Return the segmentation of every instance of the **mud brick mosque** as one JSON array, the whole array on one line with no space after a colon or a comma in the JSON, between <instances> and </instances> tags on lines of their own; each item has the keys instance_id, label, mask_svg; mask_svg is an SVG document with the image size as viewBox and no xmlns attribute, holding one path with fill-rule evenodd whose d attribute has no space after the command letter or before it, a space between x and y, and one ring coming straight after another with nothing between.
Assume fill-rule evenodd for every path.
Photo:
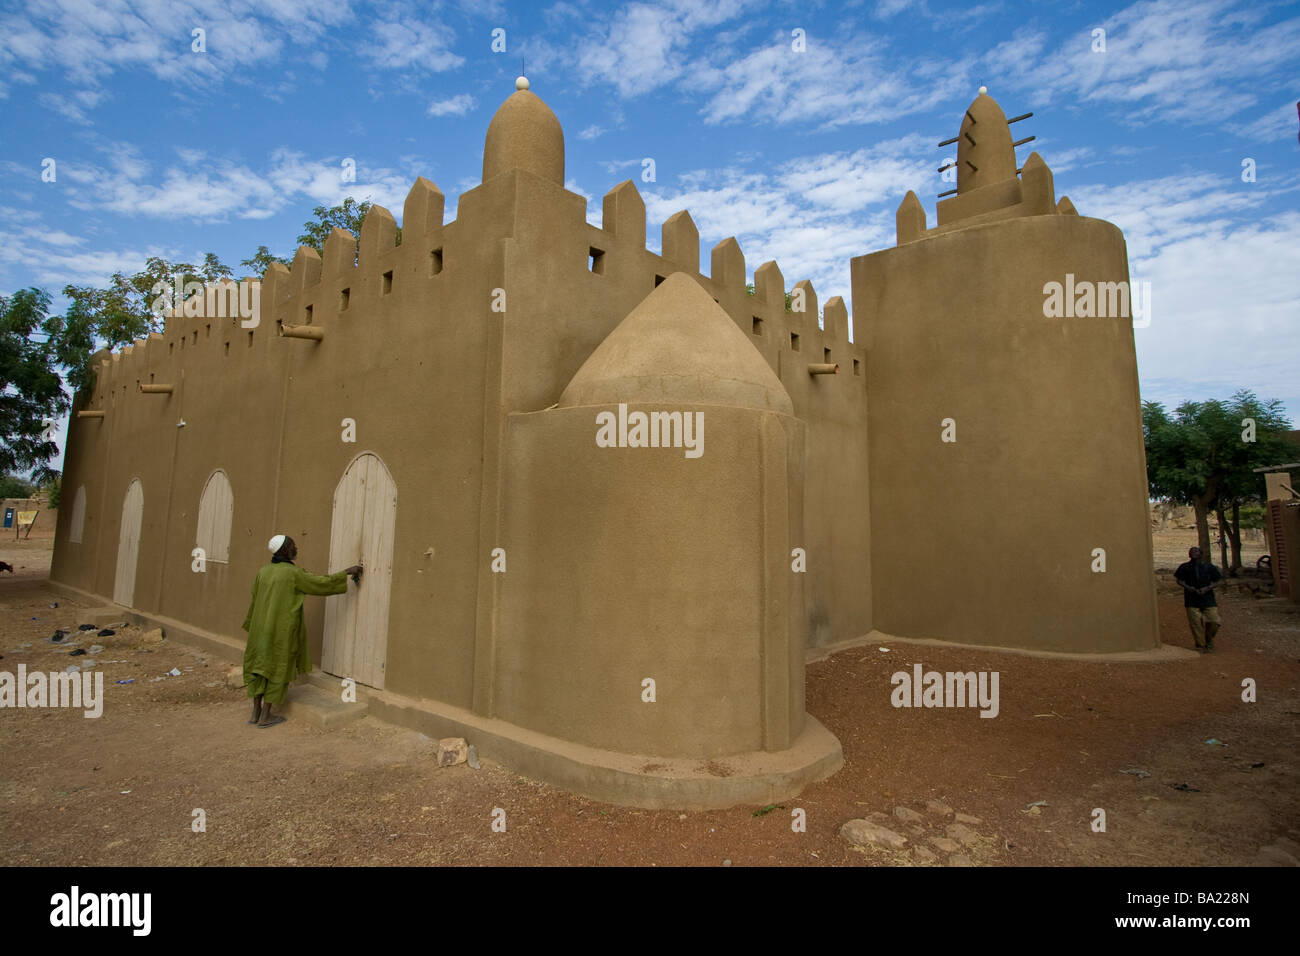
<instances>
[{"instance_id":1,"label":"mud brick mosque","mask_svg":"<svg viewBox=\"0 0 1300 956\"><path fill-rule=\"evenodd\" d=\"M60 587L237 661L252 580L274 532L295 537L303 566L320 573L363 562L367 574L345 594L306 603L315 683L334 688L353 678L371 715L437 736L463 736L512 770L607 801L655 808L777 802L842 765L840 743L804 706L804 653L873 635L1058 652L1112 653L1158 646L1137 367L1129 318L1046 318L1043 286L1060 281L1128 282L1126 242L1114 224L1078 215L1037 152L1018 165L1007 116L982 89L959 123L955 195L939 201L934 225L910 191L897 210L897 245L851 259L852 307L785 278L775 261L757 266L749 294L745 256L733 237L712 247L708 275L700 272L699 232L686 210L663 222L660 255L646 249L646 206L631 180L605 194L600 228L587 223L585 198L564 189L564 134L554 114L522 79L487 128L481 184L461 196L455 221L444 221L444 194L420 177L405 200L399 245L392 213L374 206L358 238L343 230L263 274L257 326L226 316L168 318L165 331L96 358L96 382L74 399L51 579Z\"/></svg>"}]
</instances>

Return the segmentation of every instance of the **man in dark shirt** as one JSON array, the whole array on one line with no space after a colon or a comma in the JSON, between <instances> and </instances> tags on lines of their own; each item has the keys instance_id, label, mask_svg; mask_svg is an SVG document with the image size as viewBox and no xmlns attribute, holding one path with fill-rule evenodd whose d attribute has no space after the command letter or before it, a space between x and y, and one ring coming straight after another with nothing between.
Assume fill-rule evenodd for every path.
<instances>
[{"instance_id":1,"label":"man in dark shirt","mask_svg":"<svg viewBox=\"0 0 1300 956\"><path fill-rule=\"evenodd\" d=\"M1220 620L1213 588L1222 579L1219 570L1211 562L1201 562L1201 550L1197 547L1191 547L1188 552L1189 561L1179 566L1174 575L1183 588L1185 609L1197 649L1203 652L1214 650L1214 638L1220 627Z\"/></svg>"}]
</instances>

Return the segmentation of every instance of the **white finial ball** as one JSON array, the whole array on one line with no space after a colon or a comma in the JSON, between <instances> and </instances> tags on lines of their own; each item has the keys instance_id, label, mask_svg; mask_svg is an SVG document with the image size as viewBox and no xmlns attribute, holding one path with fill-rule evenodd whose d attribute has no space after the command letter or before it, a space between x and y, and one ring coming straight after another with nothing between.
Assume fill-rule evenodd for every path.
<instances>
[{"instance_id":1,"label":"white finial ball","mask_svg":"<svg viewBox=\"0 0 1300 956\"><path fill-rule=\"evenodd\" d=\"M987 86L980 86L978 92L982 95L987 93Z\"/></svg>"},{"instance_id":2,"label":"white finial ball","mask_svg":"<svg viewBox=\"0 0 1300 956\"><path fill-rule=\"evenodd\" d=\"M517 90L524 91L529 90L530 86L529 80L524 76L520 75L516 80L515 84Z\"/></svg>"}]
</instances>

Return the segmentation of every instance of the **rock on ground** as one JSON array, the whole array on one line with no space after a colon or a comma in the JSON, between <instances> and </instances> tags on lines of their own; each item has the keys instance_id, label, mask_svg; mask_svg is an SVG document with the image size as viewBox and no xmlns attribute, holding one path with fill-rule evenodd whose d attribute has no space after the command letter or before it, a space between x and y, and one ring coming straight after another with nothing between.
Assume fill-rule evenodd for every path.
<instances>
[{"instance_id":1,"label":"rock on ground","mask_svg":"<svg viewBox=\"0 0 1300 956\"><path fill-rule=\"evenodd\" d=\"M908 843L907 838L895 832L864 819L855 819L847 822L841 827L840 835L851 843L858 846L870 845L883 847L889 849L900 849Z\"/></svg>"},{"instance_id":2,"label":"rock on ground","mask_svg":"<svg viewBox=\"0 0 1300 956\"><path fill-rule=\"evenodd\" d=\"M467 762L468 758L468 747L465 738L443 738L439 740L437 762L439 767L451 766Z\"/></svg>"},{"instance_id":3,"label":"rock on ground","mask_svg":"<svg viewBox=\"0 0 1300 956\"><path fill-rule=\"evenodd\" d=\"M924 822L923 816L912 809L902 806L897 806L892 809L894 817L906 824L920 824Z\"/></svg>"},{"instance_id":4,"label":"rock on ground","mask_svg":"<svg viewBox=\"0 0 1300 956\"><path fill-rule=\"evenodd\" d=\"M947 826L945 831L948 837L964 846L969 847L978 845L981 839L979 835L961 823L954 823Z\"/></svg>"},{"instance_id":5,"label":"rock on ground","mask_svg":"<svg viewBox=\"0 0 1300 956\"><path fill-rule=\"evenodd\" d=\"M952 818L954 814L953 809L941 801L937 800L928 800L926 803L926 810L930 813L945 818Z\"/></svg>"}]
</instances>

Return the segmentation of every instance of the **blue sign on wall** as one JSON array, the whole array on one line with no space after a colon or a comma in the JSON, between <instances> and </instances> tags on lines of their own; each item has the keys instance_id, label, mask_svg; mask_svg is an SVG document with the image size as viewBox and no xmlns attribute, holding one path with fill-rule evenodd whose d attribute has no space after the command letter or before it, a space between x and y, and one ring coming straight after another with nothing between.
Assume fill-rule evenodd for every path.
<instances>
[{"instance_id":1,"label":"blue sign on wall","mask_svg":"<svg viewBox=\"0 0 1300 956\"><path fill-rule=\"evenodd\" d=\"M3 527L8 528L13 527L15 512L14 508L6 508L5 510Z\"/></svg>"}]
</instances>

